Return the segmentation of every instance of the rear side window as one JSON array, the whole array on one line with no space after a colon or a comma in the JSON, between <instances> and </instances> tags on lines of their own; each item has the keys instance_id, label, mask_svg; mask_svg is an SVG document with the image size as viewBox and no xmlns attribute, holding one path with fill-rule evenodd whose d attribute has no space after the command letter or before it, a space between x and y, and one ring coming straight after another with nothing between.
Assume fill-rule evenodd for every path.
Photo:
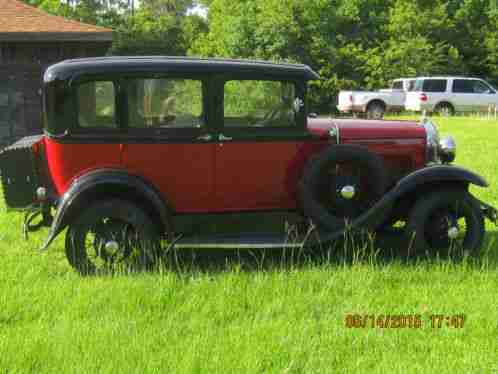
<instances>
[{"instance_id":1,"label":"rear side window","mask_svg":"<svg viewBox=\"0 0 498 374\"><path fill-rule=\"evenodd\" d=\"M465 80L457 79L453 81L453 87L452 91L455 93L473 93L473 86L472 81L468 80Z\"/></svg>"},{"instance_id":2,"label":"rear side window","mask_svg":"<svg viewBox=\"0 0 498 374\"><path fill-rule=\"evenodd\" d=\"M79 128L117 128L116 113L116 99L114 83L111 81L93 81L82 83L77 86L77 117Z\"/></svg>"},{"instance_id":3,"label":"rear side window","mask_svg":"<svg viewBox=\"0 0 498 374\"><path fill-rule=\"evenodd\" d=\"M401 81L394 81L392 85L392 88L395 89L402 90L403 88L403 82Z\"/></svg>"},{"instance_id":4,"label":"rear side window","mask_svg":"<svg viewBox=\"0 0 498 374\"><path fill-rule=\"evenodd\" d=\"M447 84L447 80L443 79L427 79L423 81L422 91L431 92L445 92L446 90Z\"/></svg>"}]
</instances>

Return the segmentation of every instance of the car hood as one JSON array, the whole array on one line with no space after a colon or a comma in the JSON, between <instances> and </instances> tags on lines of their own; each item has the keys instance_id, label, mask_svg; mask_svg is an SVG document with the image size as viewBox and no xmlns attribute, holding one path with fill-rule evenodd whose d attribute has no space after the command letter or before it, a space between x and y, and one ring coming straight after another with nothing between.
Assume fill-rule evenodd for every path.
<instances>
[{"instance_id":1,"label":"car hood","mask_svg":"<svg viewBox=\"0 0 498 374\"><path fill-rule=\"evenodd\" d=\"M424 126L420 122L414 121L402 121L370 120L348 119L320 118L308 118L308 127L309 131L322 137L328 136L328 132L335 124L339 129L340 139L403 139L426 138Z\"/></svg>"}]
</instances>

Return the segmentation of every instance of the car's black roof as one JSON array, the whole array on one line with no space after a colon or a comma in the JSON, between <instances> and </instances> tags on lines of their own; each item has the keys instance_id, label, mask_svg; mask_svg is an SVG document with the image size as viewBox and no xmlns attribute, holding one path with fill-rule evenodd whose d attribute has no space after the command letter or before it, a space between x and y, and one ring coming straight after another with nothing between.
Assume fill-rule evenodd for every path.
<instances>
[{"instance_id":1,"label":"car's black roof","mask_svg":"<svg viewBox=\"0 0 498 374\"><path fill-rule=\"evenodd\" d=\"M101 57L66 60L51 66L47 70L44 78L46 82L55 79L65 79L87 73L101 74L116 72L180 72L203 73L245 73L251 75L268 75L308 80L320 79L318 75L309 66L301 64L276 63L263 61L205 58L173 57L169 56L121 56L119 57Z\"/></svg>"}]
</instances>

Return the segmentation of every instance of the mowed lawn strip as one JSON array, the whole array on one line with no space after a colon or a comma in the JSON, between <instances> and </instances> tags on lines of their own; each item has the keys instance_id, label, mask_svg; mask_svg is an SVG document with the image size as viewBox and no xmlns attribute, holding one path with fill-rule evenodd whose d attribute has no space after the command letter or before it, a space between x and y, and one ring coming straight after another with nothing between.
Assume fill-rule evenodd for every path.
<instances>
[{"instance_id":1,"label":"mowed lawn strip","mask_svg":"<svg viewBox=\"0 0 498 374\"><path fill-rule=\"evenodd\" d=\"M0 372L338 372L482 372L498 372L498 231L489 223L483 258L479 262L469 261L457 262L432 258L406 263L396 258L391 260L370 255L357 260L307 261L266 267L251 266L235 261L220 268L191 265L180 271L163 270L156 273L82 278L68 266L64 253L62 235L46 254L37 253L47 231L31 235L30 242L23 241L21 233L21 214L0 214ZM483 175L492 186L488 189L472 188L473 194L498 207L498 122L469 118L434 118L443 135L452 133L458 144L457 163ZM354 313L365 315L422 315L422 328L346 328L346 315ZM455 315L463 313L466 317L463 328L442 327L433 329L429 318L431 314Z\"/></svg>"}]
</instances>

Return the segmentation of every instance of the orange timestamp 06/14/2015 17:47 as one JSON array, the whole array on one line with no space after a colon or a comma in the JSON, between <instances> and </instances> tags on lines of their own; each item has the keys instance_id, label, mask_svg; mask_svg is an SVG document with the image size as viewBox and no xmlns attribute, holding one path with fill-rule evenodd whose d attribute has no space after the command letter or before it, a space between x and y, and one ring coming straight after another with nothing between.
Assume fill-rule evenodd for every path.
<instances>
[{"instance_id":1,"label":"orange timestamp 06/14/2015 17:47","mask_svg":"<svg viewBox=\"0 0 498 374\"><path fill-rule=\"evenodd\" d=\"M466 314L428 314L426 317L419 314L401 314L395 315L385 314L352 314L346 314L344 321L346 327L349 328L416 328L414 329L422 328L427 326L431 328L436 329L445 327L450 328L463 328L466 320Z\"/></svg>"}]
</instances>

